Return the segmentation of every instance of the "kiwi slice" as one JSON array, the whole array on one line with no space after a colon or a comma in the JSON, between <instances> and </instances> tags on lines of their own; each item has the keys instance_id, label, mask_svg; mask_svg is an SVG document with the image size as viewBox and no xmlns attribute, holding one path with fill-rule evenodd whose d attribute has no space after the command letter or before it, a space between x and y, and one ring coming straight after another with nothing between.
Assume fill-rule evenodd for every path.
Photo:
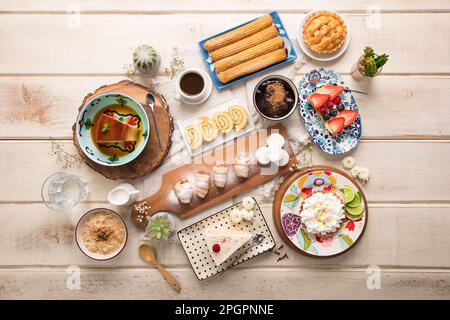
<instances>
[{"instance_id":1,"label":"kiwi slice","mask_svg":"<svg viewBox=\"0 0 450 320\"><path fill-rule=\"evenodd\" d=\"M346 207L354 208L358 206L359 205L360 205L362 198L360 193L358 192L356 192L356 193L353 200L350 202L346 204Z\"/></svg>"},{"instance_id":2,"label":"kiwi slice","mask_svg":"<svg viewBox=\"0 0 450 320\"><path fill-rule=\"evenodd\" d=\"M355 196L355 192L353 188L349 186L345 186L340 190L343 192L344 196L344 203L346 204L352 202Z\"/></svg>"}]
</instances>

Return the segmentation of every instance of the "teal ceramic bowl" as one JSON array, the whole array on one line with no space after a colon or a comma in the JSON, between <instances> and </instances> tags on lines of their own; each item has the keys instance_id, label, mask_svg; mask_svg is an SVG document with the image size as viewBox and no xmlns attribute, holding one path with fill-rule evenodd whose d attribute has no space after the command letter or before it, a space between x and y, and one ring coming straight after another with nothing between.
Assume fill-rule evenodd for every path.
<instances>
[{"instance_id":1,"label":"teal ceramic bowl","mask_svg":"<svg viewBox=\"0 0 450 320\"><path fill-rule=\"evenodd\" d=\"M85 155L93 161L101 165L110 166L119 166L124 165L134 160L144 149L148 141L150 130L150 126L147 114L143 106L133 98L125 94L113 92L108 92L91 98L84 106L78 116L76 124L76 132L79 145ZM96 129L96 117L103 113L107 113L106 114L139 129L139 137L137 141L133 142L112 143L104 144L97 144L93 138Z\"/></svg>"}]
</instances>

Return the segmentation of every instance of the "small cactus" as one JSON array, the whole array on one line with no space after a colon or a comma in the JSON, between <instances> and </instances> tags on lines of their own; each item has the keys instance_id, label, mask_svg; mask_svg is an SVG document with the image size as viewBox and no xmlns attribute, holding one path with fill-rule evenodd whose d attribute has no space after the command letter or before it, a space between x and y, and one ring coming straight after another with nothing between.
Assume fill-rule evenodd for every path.
<instances>
[{"instance_id":1,"label":"small cactus","mask_svg":"<svg viewBox=\"0 0 450 320\"><path fill-rule=\"evenodd\" d=\"M371 47L365 47L363 56L360 58L359 69L362 74L369 77L373 77L376 76L380 68L382 68L387 61L389 56L385 54L379 55L375 53Z\"/></svg>"},{"instance_id":2,"label":"small cactus","mask_svg":"<svg viewBox=\"0 0 450 320\"><path fill-rule=\"evenodd\" d=\"M160 60L159 55L155 49L155 48L149 45L145 44L139 46L134 50L133 57L133 61L136 68L139 72L144 73L149 73L154 70L157 66Z\"/></svg>"},{"instance_id":3,"label":"small cactus","mask_svg":"<svg viewBox=\"0 0 450 320\"><path fill-rule=\"evenodd\" d=\"M172 233L174 232L174 228L171 223L167 215L152 217L148 217L148 222L145 233L149 238L159 240L167 240Z\"/></svg>"}]
</instances>

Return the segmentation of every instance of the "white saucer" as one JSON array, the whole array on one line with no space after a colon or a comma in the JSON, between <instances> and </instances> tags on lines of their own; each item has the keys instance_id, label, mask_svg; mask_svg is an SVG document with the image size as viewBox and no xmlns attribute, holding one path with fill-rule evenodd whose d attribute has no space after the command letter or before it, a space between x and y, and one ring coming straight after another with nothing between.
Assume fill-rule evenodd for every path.
<instances>
[{"instance_id":1,"label":"white saucer","mask_svg":"<svg viewBox=\"0 0 450 320\"><path fill-rule=\"evenodd\" d=\"M205 90L201 99L197 101L186 101L186 100L182 98L178 100L182 103L190 105L196 105L201 104L207 100L210 96L212 92L212 88L213 86L212 81L210 77L207 73L202 70L196 70L201 73L202 73L203 77L208 81L205 81ZM179 88L175 88L176 91Z\"/></svg>"},{"instance_id":2,"label":"white saucer","mask_svg":"<svg viewBox=\"0 0 450 320\"><path fill-rule=\"evenodd\" d=\"M305 17L297 30L297 40L299 45L301 49L306 55L315 60L320 61L330 61L334 60L338 58L345 52L348 47L350 40L350 30L349 25L345 18L336 11L328 10L311 10ZM344 43L340 49L333 53L327 54L323 54L317 53L311 50L306 44L303 39L303 29L304 23L314 12L327 11L335 13L339 15L343 20L346 26L347 30L347 34Z\"/></svg>"}]
</instances>

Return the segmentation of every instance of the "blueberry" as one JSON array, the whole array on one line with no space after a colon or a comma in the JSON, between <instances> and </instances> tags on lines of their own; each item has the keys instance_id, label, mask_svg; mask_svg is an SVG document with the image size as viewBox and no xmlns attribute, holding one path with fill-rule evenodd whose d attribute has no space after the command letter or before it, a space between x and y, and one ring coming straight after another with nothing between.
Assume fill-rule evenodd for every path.
<instances>
[{"instance_id":1,"label":"blueberry","mask_svg":"<svg viewBox=\"0 0 450 320\"><path fill-rule=\"evenodd\" d=\"M338 113L339 112L335 109L331 109L330 112L331 116L336 116Z\"/></svg>"},{"instance_id":2,"label":"blueberry","mask_svg":"<svg viewBox=\"0 0 450 320\"><path fill-rule=\"evenodd\" d=\"M329 114L328 112L323 115L323 119L327 121L328 120L331 118L330 112Z\"/></svg>"},{"instance_id":3,"label":"blueberry","mask_svg":"<svg viewBox=\"0 0 450 320\"><path fill-rule=\"evenodd\" d=\"M346 108L345 107L341 102L340 104L338 104L337 109L338 111L342 111Z\"/></svg>"}]
</instances>

